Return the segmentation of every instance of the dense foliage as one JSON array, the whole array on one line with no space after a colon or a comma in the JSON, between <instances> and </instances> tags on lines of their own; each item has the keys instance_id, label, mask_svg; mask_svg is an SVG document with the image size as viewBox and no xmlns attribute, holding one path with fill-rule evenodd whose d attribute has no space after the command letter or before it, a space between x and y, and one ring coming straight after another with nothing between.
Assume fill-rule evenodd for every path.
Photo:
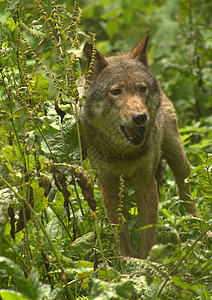
<instances>
[{"instance_id":1,"label":"dense foliage","mask_svg":"<svg viewBox=\"0 0 212 300\"><path fill-rule=\"evenodd\" d=\"M137 0L92 0L72 1L40 0L0 1L0 177L0 299L203 299L208 300L212 298L211 222L212 200L212 102L211 53L212 44L211 23L211 0L159 0L155 1ZM157 232L157 245L152 248L151 255L146 261L130 258L120 259L112 232L105 216L100 193L95 183L95 176L82 150L79 128L78 109L82 102L77 89L86 66L86 62L81 50L85 40L91 40L104 55L119 51L129 51L146 33L150 33L149 57L151 66L158 77L165 92L173 101L178 114L182 137L192 168L190 178L193 191L192 196L199 207L200 219L183 214L180 201L176 195L176 187L171 173L167 167L163 185L160 189L160 201ZM133 193L127 195L131 236L137 248L139 232Z\"/></svg>"}]
</instances>

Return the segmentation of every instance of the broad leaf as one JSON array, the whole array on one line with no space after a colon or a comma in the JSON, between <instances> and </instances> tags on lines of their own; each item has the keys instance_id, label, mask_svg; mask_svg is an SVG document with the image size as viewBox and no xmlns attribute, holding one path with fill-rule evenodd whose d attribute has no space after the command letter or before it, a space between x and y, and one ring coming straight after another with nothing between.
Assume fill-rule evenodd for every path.
<instances>
[{"instance_id":1,"label":"broad leaf","mask_svg":"<svg viewBox=\"0 0 212 300\"><path fill-rule=\"evenodd\" d=\"M24 297L21 293L9 290L0 290L0 296L2 300L28 300L28 298Z\"/></svg>"},{"instance_id":2,"label":"broad leaf","mask_svg":"<svg viewBox=\"0 0 212 300\"><path fill-rule=\"evenodd\" d=\"M38 272L34 269L32 269L30 274L28 278L26 278L24 273L21 268L17 265L11 260L5 257L0 257L0 270L4 271L10 276L16 287L18 291L22 293L22 294L30 299L36 300L37 299L42 299L42 298L50 293L50 286L48 285L42 284L39 280Z\"/></svg>"}]
</instances>

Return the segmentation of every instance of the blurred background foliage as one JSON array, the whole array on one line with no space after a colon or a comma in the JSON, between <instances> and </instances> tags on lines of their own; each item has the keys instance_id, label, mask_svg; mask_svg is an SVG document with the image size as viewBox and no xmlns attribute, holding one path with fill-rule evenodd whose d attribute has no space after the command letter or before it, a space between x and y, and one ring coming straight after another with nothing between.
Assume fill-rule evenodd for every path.
<instances>
[{"instance_id":1,"label":"blurred background foliage","mask_svg":"<svg viewBox=\"0 0 212 300\"><path fill-rule=\"evenodd\" d=\"M212 270L210 234L205 234L211 226L212 196L212 158L211 154L212 142L212 30L212 11L211 0L86 0L76 1L36 0L0 1L0 192L0 288L0 298L9 299L13 294L19 299L203 299L209 300L212 296L211 276ZM133 259L120 262L112 232L105 216L100 193L95 183L95 175L86 159L83 163L79 129L78 106L81 102L77 88L86 67L86 61L82 52L84 42L88 40L95 42L97 49L104 55L130 51L148 31L150 35L149 48L149 59L151 67L157 76L165 93L173 101L179 120L181 136L192 166L191 181L194 199L198 204L200 219L181 214L181 202L176 196L176 185L168 169L165 174L164 186L160 188L160 200L157 236L158 243L151 252L152 258L158 261L154 264ZM127 195L130 222L129 227L134 246L138 248L137 216L133 192Z\"/></svg>"}]
</instances>

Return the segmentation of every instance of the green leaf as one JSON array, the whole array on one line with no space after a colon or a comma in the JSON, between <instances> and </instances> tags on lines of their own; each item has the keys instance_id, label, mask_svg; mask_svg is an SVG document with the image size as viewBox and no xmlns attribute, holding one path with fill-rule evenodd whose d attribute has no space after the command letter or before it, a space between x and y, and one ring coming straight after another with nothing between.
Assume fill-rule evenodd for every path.
<instances>
[{"instance_id":1,"label":"green leaf","mask_svg":"<svg viewBox=\"0 0 212 300\"><path fill-rule=\"evenodd\" d=\"M179 286L183 289L185 290L190 289L191 289L191 285L182 281L180 277L176 276L173 276L172 280L175 284Z\"/></svg>"},{"instance_id":2,"label":"green leaf","mask_svg":"<svg viewBox=\"0 0 212 300\"><path fill-rule=\"evenodd\" d=\"M5 270L10 277L11 275L11 277L15 284L18 290L28 297L32 299L36 299L35 298L31 290L30 283L26 278L25 279L24 273L20 267L16 265L13 261L5 257L0 257L0 270Z\"/></svg>"},{"instance_id":3,"label":"green leaf","mask_svg":"<svg viewBox=\"0 0 212 300\"><path fill-rule=\"evenodd\" d=\"M195 186L192 191L192 200L193 198L194 200L197 195L197 187Z\"/></svg>"},{"instance_id":4,"label":"green leaf","mask_svg":"<svg viewBox=\"0 0 212 300\"><path fill-rule=\"evenodd\" d=\"M61 229L59 225L59 221L58 218L53 218L47 225L46 229L49 236L52 241L55 242L57 241L57 239L61 238ZM51 250L50 246L47 240L46 239L46 243L49 250Z\"/></svg>"},{"instance_id":5,"label":"green leaf","mask_svg":"<svg viewBox=\"0 0 212 300\"><path fill-rule=\"evenodd\" d=\"M12 32L16 29L16 25L11 15L11 13L7 18L7 23L10 30Z\"/></svg>"},{"instance_id":6,"label":"green leaf","mask_svg":"<svg viewBox=\"0 0 212 300\"><path fill-rule=\"evenodd\" d=\"M76 123L73 116L66 116L63 121L62 125L57 128L60 128L60 130L53 129L49 127L48 128L44 133L49 146L50 147L53 154L57 157L59 161L66 162L71 162L74 160L78 160L79 158L78 139L76 128ZM42 141L41 146L42 150L46 153L49 153L49 150L45 142L46 141Z\"/></svg>"},{"instance_id":7,"label":"green leaf","mask_svg":"<svg viewBox=\"0 0 212 300\"><path fill-rule=\"evenodd\" d=\"M158 256L162 254L160 253L163 253L165 249L171 245L171 243L169 243L164 245L162 244L157 244L152 247L149 254L152 260L153 260Z\"/></svg>"},{"instance_id":8,"label":"green leaf","mask_svg":"<svg viewBox=\"0 0 212 300\"><path fill-rule=\"evenodd\" d=\"M37 73L37 74L34 75L31 80L31 90L33 93L33 103L36 104L40 102L42 102L42 103L47 100L48 95L49 83L47 79L43 76Z\"/></svg>"},{"instance_id":9,"label":"green leaf","mask_svg":"<svg viewBox=\"0 0 212 300\"><path fill-rule=\"evenodd\" d=\"M99 279L97 278L92 278L91 282L92 286L90 295L91 299L100 300L105 299L109 300L114 298L115 299L138 299L138 296L131 280L124 280L123 278L122 282L115 283L111 282L107 282Z\"/></svg>"},{"instance_id":10,"label":"green leaf","mask_svg":"<svg viewBox=\"0 0 212 300\"><path fill-rule=\"evenodd\" d=\"M0 270L6 271L6 272L10 277L14 283L18 291L22 293L22 294L30 299L36 300L48 295L50 292L50 286L45 284L42 284L39 280L39 276L37 271L33 268L28 278L25 278L24 271L23 273L22 269L11 260L5 257L0 257Z\"/></svg>"},{"instance_id":11,"label":"green leaf","mask_svg":"<svg viewBox=\"0 0 212 300\"><path fill-rule=\"evenodd\" d=\"M45 191L43 187L39 187L38 183L34 182L31 185L32 189L33 187L34 204L34 208L36 212L40 212L45 209L47 209L47 199L44 195L44 191Z\"/></svg>"},{"instance_id":12,"label":"green leaf","mask_svg":"<svg viewBox=\"0 0 212 300\"><path fill-rule=\"evenodd\" d=\"M20 117L23 113L24 108L22 107L20 107L16 109L13 113L9 115L8 119L11 119L16 117Z\"/></svg>"},{"instance_id":13,"label":"green leaf","mask_svg":"<svg viewBox=\"0 0 212 300\"><path fill-rule=\"evenodd\" d=\"M2 300L28 300L28 298L25 298L21 293L9 290L0 290L0 296Z\"/></svg>"},{"instance_id":14,"label":"green leaf","mask_svg":"<svg viewBox=\"0 0 212 300\"><path fill-rule=\"evenodd\" d=\"M88 233L80 237L73 242L72 241L71 248L75 253L76 253L80 254L81 252L91 248L94 244L95 238L95 234L92 232L88 232Z\"/></svg>"},{"instance_id":15,"label":"green leaf","mask_svg":"<svg viewBox=\"0 0 212 300\"><path fill-rule=\"evenodd\" d=\"M81 287L85 289L88 289L88 285L89 279L92 274L94 270L94 268L93 263L87 261L81 260L77 262L77 267L75 268L70 269L71 273L75 272L78 275L77 278L80 277ZM68 269L65 269L66 272L68 272Z\"/></svg>"},{"instance_id":16,"label":"green leaf","mask_svg":"<svg viewBox=\"0 0 212 300\"><path fill-rule=\"evenodd\" d=\"M54 213L60 215L64 215L65 211L65 208L62 206L54 204L56 203L48 202L48 206L52 209Z\"/></svg>"},{"instance_id":17,"label":"green leaf","mask_svg":"<svg viewBox=\"0 0 212 300\"><path fill-rule=\"evenodd\" d=\"M171 215L167 210L163 209L160 210L163 212L163 213L169 220L172 225L174 225L175 221L174 215Z\"/></svg>"},{"instance_id":18,"label":"green leaf","mask_svg":"<svg viewBox=\"0 0 212 300\"><path fill-rule=\"evenodd\" d=\"M51 290L51 289L50 285L46 284L44 284L40 281L39 280L39 274L37 270L33 267L28 278L36 295L36 299L42 299L46 296L48 296Z\"/></svg>"},{"instance_id":19,"label":"green leaf","mask_svg":"<svg viewBox=\"0 0 212 300\"><path fill-rule=\"evenodd\" d=\"M14 148L13 147L9 145L5 145L5 146L2 150L3 153L9 161L15 161L16 159L14 151Z\"/></svg>"},{"instance_id":20,"label":"green leaf","mask_svg":"<svg viewBox=\"0 0 212 300\"><path fill-rule=\"evenodd\" d=\"M90 298L94 300L104 300L117 299L118 296L114 288L112 289L111 287L109 290L108 285L109 285L108 283L97 278L92 278L91 281L92 288L91 289Z\"/></svg>"}]
</instances>

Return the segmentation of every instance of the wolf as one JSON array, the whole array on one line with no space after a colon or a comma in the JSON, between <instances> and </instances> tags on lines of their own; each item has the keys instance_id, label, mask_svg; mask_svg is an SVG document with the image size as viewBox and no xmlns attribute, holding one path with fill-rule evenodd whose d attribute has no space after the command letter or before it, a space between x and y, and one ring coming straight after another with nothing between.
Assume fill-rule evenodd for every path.
<instances>
[{"instance_id":1,"label":"wolf","mask_svg":"<svg viewBox=\"0 0 212 300\"><path fill-rule=\"evenodd\" d=\"M173 172L178 188L179 198L184 201L186 212L198 216L197 209L191 198L190 184L184 180L190 173L190 167L179 134L176 114L173 105L163 92L156 77L151 70L148 61L148 43L149 37L147 33L142 40L128 53L105 57L95 49L91 42L86 42L83 50L88 62L88 70L86 75L89 79L86 84L86 96L80 112L80 124L83 137L86 145L88 157L92 168L96 171L98 183L100 187L104 207L119 246L119 251L121 256L139 257L145 259L148 255L151 248L156 242L155 237L155 229L157 220L158 204L158 184L161 165L161 161L165 159ZM133 248L129 237L126 205L120 192L120 186L125 189L131 188L135 191L139 222L141 229L141 236L140 255L136 254ZM120 213L122 217L122 224L120 224Z\"/></svg>"}]
</instances>

